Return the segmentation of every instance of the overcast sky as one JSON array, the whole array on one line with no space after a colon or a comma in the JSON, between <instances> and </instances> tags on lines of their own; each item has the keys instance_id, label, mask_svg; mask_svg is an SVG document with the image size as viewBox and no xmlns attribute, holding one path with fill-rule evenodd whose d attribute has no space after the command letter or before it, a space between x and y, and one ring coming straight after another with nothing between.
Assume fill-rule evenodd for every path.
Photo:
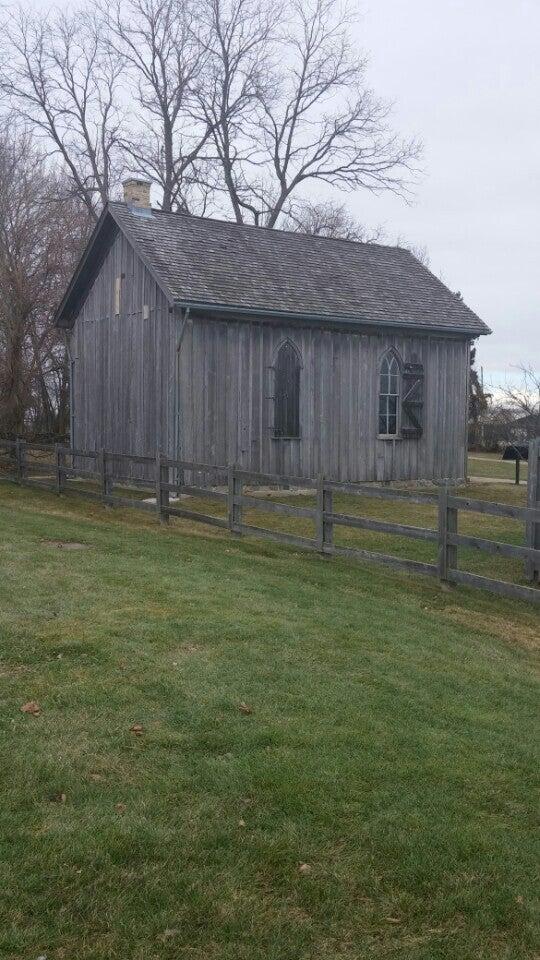
<instances>
[{"instance_id":1,"label":"overcast sky","mask_svg":"<svg viewBox=\"0 0 540 960\"><path fill-rule=\"evenodd\" d=\"M461 291L467 304L487 322L494 334L479 340L478 356L488 382L516 376L511 366L523 360L540 368L540 0L361 0L363 12L357 40L370 56L369 79L375 91L395 101L395 125L405 134L417 134L425 141L425 177L417 188L413 207L391 196L375 197L360 193L348 199L355 214L370 225L382 223L390 236L398 235L428 248L431 269L453 289Z\"/></svg>"}]
</instances>

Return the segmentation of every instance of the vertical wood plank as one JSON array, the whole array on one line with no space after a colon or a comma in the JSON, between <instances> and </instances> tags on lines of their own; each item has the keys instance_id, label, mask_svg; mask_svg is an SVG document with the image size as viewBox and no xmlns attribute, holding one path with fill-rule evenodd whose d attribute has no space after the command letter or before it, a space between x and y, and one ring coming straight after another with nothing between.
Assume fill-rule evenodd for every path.
<instances>
[{"instance_id":1,"label":"vertical wood plank","mask_svg":"<svg viewBox=\"0 0 540 960\"><path fill-rule=\"evenodd\" d=\"M317 479L316 504L316 539L318 543L319 552L324 552L324 475L320 473Z\"/></svg>"},{"instance_id":2,"label":"vertical wood plank","mask_svg":"<svg viewBox=\"0 0 540 960\"><path fill-rule=\"evenodd\" d=\"M527 505L532 508L540 508L540 436L529 442L528 476L527 485ZM526 546L540 550L540 523L531 521L526 524ZM526 562L526 578L532 582L540 583L540 563L531 560Z\"/></svg>"},{"instance_id":3,"label":"vertical wood plank","mask_svg":"<svg viewBox=\"0 0 540 960\"><path fill-rule=\"evenodd\" d=\"M448 580L448 570L457 568L457 547L448 542L448 534L458 533L458 513L457 508L448 506L449 488L446 483L440 487L438 507L438 531L439 535L438 548L438 575L440 580L444 581Z\"/></svg>"},{"instance_id":4,"label":"vertical wood plank","mask_svg":"<svg viewBox=\"0 0 540 960\"><path fill-rule=\"evenodd\" d=\"M228 468L228 518L229 528L232 533L240 534L240 528L242 521L242 508L241 504L236 502L236 498L242 496L243 482L241 478L237 476L236 471L238 469L234 464L230 464Z\"/></svg>"},{"instance_id":5,"label":"vertical wood plank","mask_svg":"<svg viewBox=\"0 0 540 960\"><path fill-rule=\"evenodd\" d=\"M98 459L98 469L100 474L101 494L102 501L106 506L110 506L109 497L109 488L107 468L107 463L108 461L107 454L104 448L101 448Z\"/></svg>"},{"instance_id":6,"label":"vertical wood plank","mask_svg":"<svg viewBox=\"0 0 540 960\"><path fill-rule=\"evenodd\" d=\"M167 511L169 506L169 491L163 489L163 484L168 484L168 469L163 463L164 458L161 451L156 454L155 467L156 505L156 510L159 522L165 524L169 522L169 516Z\"/></svg>"},{"instance_id":7,"label":"vertical wood plank","mask_svg":"<svg viewBox=\"0 0 540 960\"><path fill-rule=\"evenodd\" d=\"M19 483L24 483L27 477L26 445L24 440L17 438L16 441L16 452L17 474L17 479Z\"/></svg>"},{"instance_id":8,"label":"vertical wood plank","mask_svg":"<svg viewBox=\"0 0 540 960\"><path fill-rule=\"evenodd\" d=\"M316 508L316 537L320 552L324 553L330 550L333 545L333 523L329 516L333 511L333 492L325 486L324 476L320 474L317 483Z\"/></svg>"},{"instance_id":9,"label":"vertical wood plank","mask_svg":"<svg viewBox=\"0 0 540 960\"><path fill-rule=\"evenodd\" d=\"M64 450L60 444L56 443L54 446L54 452L56 468L56 492L59 496L63 492L64 482L64 476L62 469L65 464Z\"/></svg>"}]
</instances>

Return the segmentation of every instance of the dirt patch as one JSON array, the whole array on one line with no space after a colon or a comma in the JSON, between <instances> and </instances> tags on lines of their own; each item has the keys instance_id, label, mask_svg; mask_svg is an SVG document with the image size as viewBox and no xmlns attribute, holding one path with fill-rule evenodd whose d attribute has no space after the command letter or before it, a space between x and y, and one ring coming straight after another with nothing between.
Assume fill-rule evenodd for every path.
<instances>
[{"instance_id":1,"label":"dirt patch","mask_svg":"<svg viewBox=\"0 0 540 960\"><path fill-rule=\"evenodd\" d=\"M477 629L510 643L514 643L532 651L540 651L540 629L499 616L493 616L485 613L477 614L467 609L455 606L448 606L441 611L442 615L459 624Z\"/></svg>"},{"instance_id":2,"label":"dirt patch","mask_svg":"<svg viewBox=\"0 0 540 960\"><path fill-rule=\"evenodd\" d=\"M42 543L59 549L71 551L87 549L89 545L81 542L73 541L51 540L43 540Z\"/></svg>"}]
</instances>

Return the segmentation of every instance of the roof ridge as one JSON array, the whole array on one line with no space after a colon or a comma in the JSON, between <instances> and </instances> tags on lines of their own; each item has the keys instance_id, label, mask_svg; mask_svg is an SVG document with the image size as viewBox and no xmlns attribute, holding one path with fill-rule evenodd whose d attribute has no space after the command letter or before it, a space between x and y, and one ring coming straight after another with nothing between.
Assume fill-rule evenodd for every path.
<instances>
[{"instance_id":1,"label":"roof ridge","mask_svg":"<svg viewBox=\"0 0 540 960\"><path fill-rule=\"evenodd\" d=\"M264 225L238 223L233 220L228 220L218 217L210 217L178 211L166 211L156 207L150 207L152 213L167 217L195 220L212 223L217 223L236 228L258 231L267 231L275 235L281 234L301 238L306 238L351 244L358 246L396 251L400 251L411 256L415 256L409 249L398 244L384 244L375 242L355 240L351 238L339 237L331 237L313 233L308 233ZM108 202L109 206L114 205L123 207L131 214L130 206L123 201L117 200Z\"/></svg>"},{"instance_id":2,"label":"roof ridge","mask_svg":"<svg viewBox=\"0 0 540 960\"><path fill-rule=\"evenodd\" d=\"M333 324L343 318L357 323L464 334L474 337L491 331L478 316L406 248L286 231L153 208L151 216L139 217L128 204L113 200L105 207L85 258L96 267L101 256L109 218L121 230L170 302L188 302L210 308L219 306L297 319L324 319ZM77 304L89 279L90 264L84 275L77 271L58 314L58 322L68 325L74 318Z\"/></svg>"}]
</instances>

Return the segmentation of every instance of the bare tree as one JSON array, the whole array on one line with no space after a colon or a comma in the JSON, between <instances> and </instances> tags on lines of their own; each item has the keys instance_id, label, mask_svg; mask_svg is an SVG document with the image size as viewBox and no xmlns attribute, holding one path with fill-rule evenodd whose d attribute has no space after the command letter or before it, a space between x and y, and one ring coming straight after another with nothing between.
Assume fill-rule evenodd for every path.
<instances>
[{"instance_id":1,"label":"bare tree","mask_svg":"<svg viewBox=\"0 0 540 960\"><path fill-rule=\"evenodd\" d=\"M516 439L528 440L540 435L540 372L534 370L532 366L522 363L517 368L520 382L514 383L507 383L501 390L503 404L508 410L510 414Z\"/></svg>"},{"instance_id":2,"label":"bare tree","mask_svg":"<svg viewBox=\"0 0 540 960\"><path fill-rule=\"evenodd\" d=\"M0 88L15 116L39 135L46 155L59 158L72 194L82 200L90 216L96 219L100 208L107 200L119 176L119 144L123 114L119 102L119 86L122 64L104 44L99 22L90 12L82 10L69 14L54 12L46 15L30 14L18 6L3 25L0 46L1 58L10 67L1 71Z\"/></svg>"},{"instance_id":3,"label":"bare tree","mask_svg":"<svg viewBox=\"0 0 540 960\"><path fill-rule=\"evenodd\" d=\"M125 79L135 86L139 110L131 112L130 121L122 141L123 152L132 169L155 182L161 190L162 209L169 211L177 207L188 210L194 190L206 197L208 184L213 185L207 160L202 154L212 133L208 121L197 108L207 57L194 7L186 0L116 0L111 4L104 0L99 1L100 16L106 26L111 59L123 62L126 68Z\"/></svg>"},{"instance_id":4,"label":"bare tree","mask_svg":"<svg viewBox=\"0 0 540 960\"><path fill-rule=\"evenodd\" d=\"M48 171L44 157L37 152L28 134L9 128L0 139L0 422L3 432L9 436L20 435L29 430L50 433L65 429L67 410L67 390L64 354L58 331L52 326L52 313L80 251L89 222L86 211L72 200L59 200L59 181Z\"/></svg>"},{"instance_id":5,"label":"bare tree","mask_svg":"<svg viewBox=\"0 0 540 960\"><path fill-rule=\"evenodd\" d=\"M260 203L254 186L259 176L264 161L259 149L261 112L260 105L263 92L273 85L272 43L274 36L274 24L279 18L279 7L271 8L264 0L203 0L201 7L203 34L208 67L204 83L199 92L199 107L211 132L219 170L219 188L228 199L235 220L239 223L247 221L260 222Z\"/></svg>"},{"instance_id":6,"label":"bare tree","mask_svg":"<svg viewBox=\"0 0 540 960\"><path fill-rule=\"evenodd\" d=\"M3 24L0 56L9 67L1 72L0 92L18 118L38 133L48 154L60 158L73 194L81 198L93 218L113 192L124 170L149 176L160 189L164 209L191 209L196 198L198 212L226 209L237 221L274 226L295 211L293 206L309 197L309 186L324 184L338 189L406 192L420 149L417 141L400 139L389 129L390 105L376 97L366 84L366 62L356 54L351 41L352 14L330 0L171 0L100 0L72 13L29 14L19 5Z\"/></svg>"},{"instance_id":7,"label":"bare tree","mask_svg":"<svg viewBox=\"0 0 540 960\"><path fill-rule=\"evenodd\" d=\"M235 218L274 226L286 211L290 198L311 182L327 184L347 190L359 189L404 191L420 152L419 144L415 140L404 141L389 131L390 105L376 97L366 86L366 61L356 55L350 39L353 16L330 0L291 0L282 16L253 0L231 0L224 13L223 0L210 0L214 18L212 36L216 80L210 102L217 148L223 171L224 182Z\"/></svg>"},{"instance_id":8,"label":"bare tree","mask_svg":"<svg viewBox=\"0 0 540 960\"><path fill-rule=\"evenodd\" d=\"M282 228L307 234L367 243L375 243L383 241L383 232L381 227L370 231L348 211L345 205L328 200L317 203L306 202L292 204L280 225Z\"/></svg>"}]
</instances>

